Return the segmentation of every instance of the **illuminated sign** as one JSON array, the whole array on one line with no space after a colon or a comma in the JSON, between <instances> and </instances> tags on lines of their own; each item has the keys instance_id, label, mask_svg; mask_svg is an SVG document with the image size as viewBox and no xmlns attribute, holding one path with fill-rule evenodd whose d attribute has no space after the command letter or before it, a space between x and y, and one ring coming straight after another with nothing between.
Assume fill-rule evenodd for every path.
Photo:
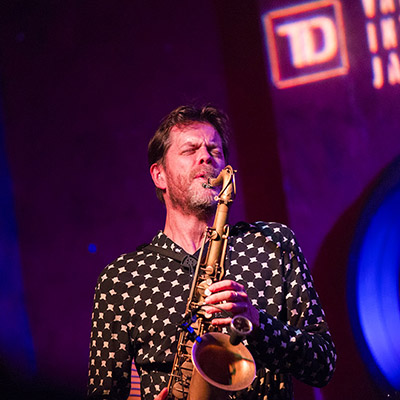
<instances>
[{"instance_id":1,"label":"illuminated sign","mask_svg":"<svg viewBox=\"0 0 400 400\"><path fill-rule=\"evenodd\" d=\"M346 74L348 70L348 61L341 6L337 0L323 0L277 10L268 13L263 16L263 21L268 47L269 58L273 83L279 88L285 88Z\"/></svg>"},{"instance_id":2,"label":"illuminated sign","mask_svg":"<svg viewBox=\"0 0 400 400\"><path fill-rule=\"evenodd\" d=\"M395 0L361 0L366 20L366 32L370 54L373 74L372 83L375 88L379 89L383 87L386 82L390 85L400 84L400 72L398 32L400 28L399 12L396 8Z\"/></svg>"}]
</instances>

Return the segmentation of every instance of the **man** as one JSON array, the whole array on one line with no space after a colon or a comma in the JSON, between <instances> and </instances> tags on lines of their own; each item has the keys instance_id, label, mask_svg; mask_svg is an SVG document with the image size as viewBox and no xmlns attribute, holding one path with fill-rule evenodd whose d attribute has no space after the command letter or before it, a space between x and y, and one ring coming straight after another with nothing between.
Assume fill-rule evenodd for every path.
<instances>
[{"instance_id":1,"label":"man","mask_svg":"<svg viewBox=\"0 0 400 400\"><path fill-rule=\"evenodd\" d=\"M216 177L227 161L227 120L223 113L210 106L199 108L183 106L170 113L164 120L150 142L148 154L151 174L159 197L164 203L167 211L164 230L156 235L151 244L161 251L144 249L121 256L104 270L98 281L94 304L89 377L89 394L92 398L111 399L125 399L128 395L131 362L133 358L141 376L142 399L164 399L179 334L178 327L182 321L191 282L190 270L177 261L174 254L198 256L206 226L212 225L216 207L215 197L219 188L210 189L205 184L210 177ZM234 315L244 315L252 322L254 329L245 342L256 362L258 374L249 388L235 395L239 399L292 399L291 375L304 382L316 386L323 386L329 381L334 371L336 355L326 322L303 255L291 230L282 224L258 222L254 224L241 223L233 227L228 245L225 279L210 286L206 303L210 314L220 313L221 308ZM216 314L212 320L214 325L223 327L229 325L231 319ZM165 250L172 251L172 255L165 255Z\"/></svg>"}]
</instances>

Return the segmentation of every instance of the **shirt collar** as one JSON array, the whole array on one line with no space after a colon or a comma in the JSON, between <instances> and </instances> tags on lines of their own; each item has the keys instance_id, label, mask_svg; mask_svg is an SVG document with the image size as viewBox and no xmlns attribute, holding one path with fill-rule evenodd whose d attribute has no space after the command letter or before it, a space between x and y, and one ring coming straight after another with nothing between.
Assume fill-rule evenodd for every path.
<instances>
[{"instance_id":1,"label":"shirt collar","mask_svg":"<svg viewBox=\"0 0 400 400\"><path fill-rule=\"evenodd\" d=\"M157 246L174 251L174 252L182 254L188 254L186 251L177 244L171 240L168 236L164 234L164 232L160 230L157 234L153 239L151 243L153 245ZM199 256L200 250L199 248L192 256L197 258ZM207 251L208 246L208 242L207 242L205 247L205 251Z\"/></svg>"}]
</instances>

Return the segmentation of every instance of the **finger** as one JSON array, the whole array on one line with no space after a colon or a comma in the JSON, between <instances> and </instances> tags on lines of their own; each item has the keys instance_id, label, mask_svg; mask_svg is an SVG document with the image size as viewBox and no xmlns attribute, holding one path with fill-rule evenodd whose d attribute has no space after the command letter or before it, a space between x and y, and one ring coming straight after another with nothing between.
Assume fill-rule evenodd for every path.
<instances>
[{"instance_id":1,"label":"finger","mask_svg":"<svg viewBox=\"0 0 400 400\"><path fill-rule=\"evenodd\" d=\"M213 293L219 292L227 290L239 291L243 291L244 290L244 286L239 283L236 282L231 280L223 280L214 283L208 287L209 291Z\"/></svg>"},{"instance_id":2,"label":"finger","mask_svg":"<svg viewBox=\"0 0 400 400\"><path fill-rule=\"evenodd\" d=\"M168 388L164 388L154 399L155 400L163 400L167 399L168 393Z\"/></svg>"},{"instance_id":3,"label":"finger","mask_svg":"<svg viewBox=\"0 0 400 400\"><path fill-rule=\"evenodd\" d=\"M205 298L205 303L208 304L216 304L224 302L231 301L235 298L234 291L233 291L223 290L225 291L215 293L210 295Z\"/></svg>"},{"instance_id":4,"label":"finger","mask_svg":"<svg viewBox=\"0 0 400 400\"><path fill-rule=\"evenodd\" d=\"M247 311L247 304L245 303L236 303L226 302L228 303L219 304L218 307L213 307L211 306L205 307L204 311L208 313L209 314L213 314L217 313L224 312L224 311L234 315L241 314Z\"/></svg>"},{"instance_id":5,"label":"finger","mask_svg":"<svg viewBox=\"0 0 400 400\"><path fill-rule=\"evenodd\" d=\"M247 301L247 294L244 292L239 292L231 290L226 290L224 291L215 293L210 295L205 298L205 303L208 304L216 304L225 302L229 302L234 303L243 302Z\"/></svg>"},{"instance_id":6,"label":"finger","mask_svg":"<svg viewBox=\"0 0 400 400\"><path fill-rule=\"evenodd\" d=\"M219 318L217 319L213 319L211 322L212 325L221 327L230 325L232 318Z\"/></svg>"}]
</instances>

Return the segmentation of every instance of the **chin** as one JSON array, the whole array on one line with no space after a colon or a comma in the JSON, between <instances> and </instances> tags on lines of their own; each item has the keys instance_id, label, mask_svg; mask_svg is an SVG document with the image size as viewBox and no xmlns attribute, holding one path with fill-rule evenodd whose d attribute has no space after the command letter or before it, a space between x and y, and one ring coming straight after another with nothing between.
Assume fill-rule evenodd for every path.
<instances>
[{"instance_id":1,"label":"chin","mask_svg":"<svg viewBox=\"0 0 400 400\"><path fill-rule=\"evenodd\" d=\"M215 202L215 197L218 195L219 191L217 188L204 188L202 185L200 188L196 188L193 192L192 198L196 198L197 199L201 202L202 201L210 203L210 204Z\"/></svg>"}]
</instances>

